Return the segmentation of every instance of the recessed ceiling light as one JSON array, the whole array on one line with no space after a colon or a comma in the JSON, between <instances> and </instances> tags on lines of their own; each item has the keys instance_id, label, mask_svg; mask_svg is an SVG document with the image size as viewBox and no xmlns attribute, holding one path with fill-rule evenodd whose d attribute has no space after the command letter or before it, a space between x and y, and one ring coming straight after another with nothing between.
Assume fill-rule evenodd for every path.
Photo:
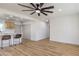
<instances>
[{"instance_id":1,"label":"recessed ceiling light","mask_svg":"<svg viewBox=\"0 0 79 59\"><path fill-rule=\"evenodd\" d=\"M58 9L59 12L63 11L61 10L63 9Z\"/></svg>"}]
</instances>

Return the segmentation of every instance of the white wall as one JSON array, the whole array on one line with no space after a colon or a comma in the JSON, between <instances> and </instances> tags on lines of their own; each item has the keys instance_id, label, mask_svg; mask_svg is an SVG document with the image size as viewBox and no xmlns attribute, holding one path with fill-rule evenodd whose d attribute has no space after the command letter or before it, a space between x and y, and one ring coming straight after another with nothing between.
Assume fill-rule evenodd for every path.
<instances>
[{"instance_id":1,"label":"white wall","mask_svg":"<svg viewBox=\"0 0 79 59\"><path fill-rule=\"evenodd\" d=\"M22 33L21 30L21 25L16 24L15 27L15 33Z\"/></svg>"},{"instance_id":2,"label":"white wall","mask_svg":"<svg viewBox=\"0 0 79 59\"><path fill-rule=\"evenodd\" d=\"M42 22L37 22L31 25L31 40L33 40L37 41L43 39L48 38L49 35L48 28L49 30L48 25L47 23L40 21Z\"/></svg>"},{"instance_id":3,"label":"white wall","mask_svg":"<svg viewBox=\"0 0 79 59\"><path fill-rule=\"evenodd\" d=\"M74 14L75 15L68 15L59 17L55 17L50 20L50 40L60 42L68 43L75 44L79 44L79 19L78 15Z\"/></svg>"},{"instance_id":4,"label":"white wall","mask_svg":"<svg viewBox=\"0 0 79 59\"><path fill-rule=\"evenodd\" d=\"M79 46L79 13L78 15L79 11L78 12L79 6L78 8L79 4L77 4L71 3L73 4L67 3L68 4L64 3L60 3L58 4L54 4L55 6L55 13L52 14L54 15L50 15L50 40L53 41L61 42L73 44L78 44ZM62 9L62 11L58 11L58 9Z\"/></svg>"},{"instance_id":5,"label":"white wall","mask_svg":"<svg viewBox=\"0 0 79 59\"><path fill-rule=\"evenodd\" d=\"M37 21L33 22L29 24L25 24L23 30L24 28L24 39L30 39L34 41L37 41L43 39L48 38L49 34L48 30L49 28L48 29L48 24L42 21Z\"/></svg>"},{"instance_id":6,"label":"white wall","mask_svg":"<svg viewBox=\"0 0 79 59\"><path fill-rule=\"evenodd\" d=\"M31 39L31 24L25 24L23 27L23 33L24 39Z\"/></svg>"}]
</instances>

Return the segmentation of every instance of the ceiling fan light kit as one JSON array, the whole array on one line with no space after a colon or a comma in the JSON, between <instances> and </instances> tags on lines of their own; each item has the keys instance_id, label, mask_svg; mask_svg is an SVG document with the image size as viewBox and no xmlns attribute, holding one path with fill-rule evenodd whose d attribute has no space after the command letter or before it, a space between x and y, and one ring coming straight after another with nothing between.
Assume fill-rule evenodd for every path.
<instances>
[{"instance_id":1,"label":"ceiling fan light kit","mask_svg":"<svg viewBox=\"0 0 79 59\"><path fill-rule=\"evenodd\" d=\"M37 13L37 14L39 17L41 13L46 16L49 15L46 13L53 13L53 11L49 11L48 9L53 9L55 7L53 6L43 7L44 5L44 3L37 3L33 4L35 3L30 3L30 4L32 7L21 4L17 4L20 6L25 7L31 9L29 10L21 10L24 11L33 11L33 12L29 14L31 15L35 13ZM48 11L47 12L47 10L48 10Z\"/></svg>"}]
</instances>

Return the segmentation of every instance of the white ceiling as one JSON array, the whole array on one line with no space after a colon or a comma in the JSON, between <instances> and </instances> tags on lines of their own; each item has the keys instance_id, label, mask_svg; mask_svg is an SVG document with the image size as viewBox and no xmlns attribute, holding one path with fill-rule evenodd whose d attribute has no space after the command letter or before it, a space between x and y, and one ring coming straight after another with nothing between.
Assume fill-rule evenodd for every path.
<instances>
[{"instance_id":1,"label":"white ceiling","mask_svg":"<svg viewBox=\"0 0 79 59\"><path fill-rule=\"evenodd\" d=\"M36 13L32 15L29 14L33 12L34 11L28 11L24 12L20 10L26 10L24 9L28 10L30 9L17 5L17 3L2 3L1 5L0 3L0 8L7 9L5 10L11 11L25 15L31 17L38 19L46 18L48 16L46 16L42 14L40 15L42 16L37 16L37 14ZM44 6L43 7L52 5L54 4L46 4L48 3L44 4ZM31 7L32 7L29 3L25 3L27 4L23 4Z\"/></svg>"},{"instance_id":2,"label":"white ceiling","mask_svg":"<svg viewBox=\"0 0 79 59\"><path fill-rule=\"evenodd\" d=\"M25 10L26 9L27 10L29 8L22 7L18 5L16 4L18 3L0 3L0 8L5 9L9 11L10 11L22 14L26 16L32 17L40 20L43 19L48 19L50 17L51 18L55 16L58 16L72 14L79 13L79 3L45 3L43 7L48 6L54 5L55 8L54 9L50 9L54 11L55 12L51 14L47 14L49 15L47 16L41 14L41 16L37 16L37 14L30 15L31 11L22 12L21 10ZM29 3L27 3L23 5L31 6Z\"/></svg>"}]
</instances>

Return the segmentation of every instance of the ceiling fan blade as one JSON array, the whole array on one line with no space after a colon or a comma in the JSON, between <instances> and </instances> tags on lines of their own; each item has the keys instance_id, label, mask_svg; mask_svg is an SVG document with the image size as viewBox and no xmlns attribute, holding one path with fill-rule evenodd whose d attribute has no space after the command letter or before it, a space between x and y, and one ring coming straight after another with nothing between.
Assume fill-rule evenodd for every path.
<instances>
[{"instance_id":1,"label":"ceiling fan blade","mask_svg":"<svg viewBox=\"0 0 79 59\"><path fill-rule=\"evenodd\" d=\"M38 13L38 16L40 16L40 13Z\"/></svg>"},{"instance_id":2,"label":"ceiling fan blade","mask_svg":"<svg viewBox=\"0 0 79 59\"><path fill-rule=\"evenodd\" d=\"M42 11L44 12L53 13L53 11Z\"/></svg>"},{"instance_id":3,"label":"ceiling fan blade","mask_svg":"<svg viewBox=\"0 0 79 59\"><path fill-rule=\"evenodd\" d=\"M35 9L36 7L33 3L30 3Z\"/></svg>"},{"instance_id":4,"label":"ceiling fan blade","mask_svg":"<svg viewBox=\"0 0 79 59\"><path fill-rule=\"evenodd\" d=\"M47 14L43 12L40 13L45 14L43 15L47 16Z\"/></svg>"},{"instance_id":5,"label":"ceiling fan blade","mask_svg":"<svg viewBox=\"0 0 79 59\"><path fill-rule=\"evenodd\" d=\"M35 11L30 14L31 15L35 13L35 12Z\"/></svg>"},{"instance_id":6,"label":"ceiling fan blade","mask_svg":"<svg viewBox=\"0 0 79 59\"><path fill-rule=\"evenodd\" d=\"M36 5L38 9L39 5L39 4L37 3Z\"/></svg>"},{"instance_id":7,"label":"ceiling fan blade","mask_svg":"<svg viewBox=\"0 0 79 59\"><path fill-rule=\"evenodd\" d=\"M33 8L25 5L19 4L18 4L19 6L26 7L31 9L35 9Z\"/></svg>"},{"instance_id":8,"label":"ceiling fan blade","mask_svg":"<svg viewBox=\"0 0 79 59\"><path fill-rule=\"evenodd\" d=\"M33 10L21 10L24 11L35 11Z\"/></svg>"},{"instance_id":9,"label":"ceiling fan blade","mask_svg":"<svg viewBox=\"0 0 79 59\"><path fill-rule=\"evenodd\" d=\"M50 6L48 7L42 8L42 10L46 9L50 9L54 8L54 6Z\"/></svg>"},{"instance_id":10,"label":"ceiling fan blade","mask_svg":"<svg viewBox=\"0 0 79 59\"><path fill-rule=\"evenodd\" d=\"M45 3L40 3L40 7L42 7L44 4Z\"/></svg>"}]
</instances>

